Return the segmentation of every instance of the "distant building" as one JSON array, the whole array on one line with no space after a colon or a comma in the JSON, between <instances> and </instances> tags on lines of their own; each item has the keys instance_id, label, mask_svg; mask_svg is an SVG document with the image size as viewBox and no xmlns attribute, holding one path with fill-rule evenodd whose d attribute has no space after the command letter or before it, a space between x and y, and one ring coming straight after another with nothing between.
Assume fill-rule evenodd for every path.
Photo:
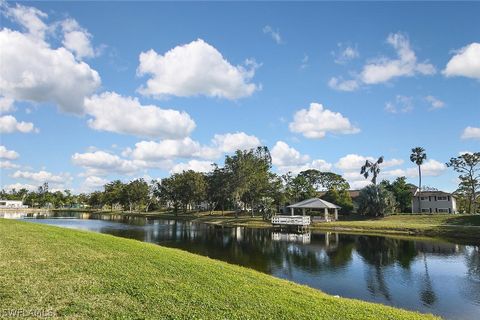
<instances>
[{"instance_id":1,"label":"distant building","mask_svg":"<svg viewBox=\"0 0 480 320\"><path fill-rule=\"evenodd\" d=\"M420 192L416 190L412 199L412 213L449 213L453 214L458 213L456 203L456 199L455 195L441 191L424 191Z\"/></svg>"},{"instance_id":2,"label":"distant building","mask_svg":"<svg viewBox=\"0 0 480 320\"><path fill-rule=\"evenodd\" d=\"M29 207L25 205L24 206L22 201L14 200L0 200L0 208L24 208Z\"/></svg>"}]
</instances>

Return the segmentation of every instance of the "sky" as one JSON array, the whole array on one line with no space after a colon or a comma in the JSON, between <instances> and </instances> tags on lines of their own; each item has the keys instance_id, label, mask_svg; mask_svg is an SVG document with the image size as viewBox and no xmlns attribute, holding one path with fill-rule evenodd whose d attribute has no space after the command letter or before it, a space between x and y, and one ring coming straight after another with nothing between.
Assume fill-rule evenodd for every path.
<instances>
[{"instance_id":1,"label":"sky","mask_svg":"<svg viewBox=\"0 0 480 320\"><path fill-rule=\"evenodd\" d=\"M48 181L51 190L69 189L76 193L97 190L110 180L156 179L189 169L206 172L214 161L222 166L224 157L236 150L265 145L270 149L274 171L280 174L312 168L342 174L355 190L370 183L358 173L365 160L385 156L381 178L392 180L402 175L415 185L418 180L417 168L409 160L411 147L425 147L428 158L422 167L424 185L452 192L458 185L457 174L444 163L463 152L479 152L480 141L480 2L424 2L198 2L194 3L138 2L4 2L0 3L0 187L7 190L24 187L34 189Z\"/></svg>"}]
</instances>

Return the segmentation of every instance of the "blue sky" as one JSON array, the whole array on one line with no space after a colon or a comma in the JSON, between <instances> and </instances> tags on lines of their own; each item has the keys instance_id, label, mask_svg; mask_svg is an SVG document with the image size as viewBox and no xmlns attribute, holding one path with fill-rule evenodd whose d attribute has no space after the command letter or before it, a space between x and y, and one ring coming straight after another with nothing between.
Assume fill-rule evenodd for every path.
<instances>
[{"instance_id":1,"label":"blue sky","mask_svg":"<svg viewBox=\"0 0 480 320\"><path fill-rule=\"evenodd\" d=\"M1 183L4 188L35 187L47 180L54 189L73 189L76 193L98 189L111 179L158 178L183 169L208 170L210 162L222 163L223 157L236 149L265 145L271 149L275 171L281 173L311 168L342 173L356 189L368 183L358 175L359 165L368 158L386 157L382 178L393 179L404 174L413 183L417 182L416 170L409 160L410 148L422 145L427 151L429 161L424 165L424 184L449 191L456 189L456 175L443 164L461 152L480 150L480 3L375 3L255 3L72 2L3 2L0 35Z\"/></svg>"}]
</instances>

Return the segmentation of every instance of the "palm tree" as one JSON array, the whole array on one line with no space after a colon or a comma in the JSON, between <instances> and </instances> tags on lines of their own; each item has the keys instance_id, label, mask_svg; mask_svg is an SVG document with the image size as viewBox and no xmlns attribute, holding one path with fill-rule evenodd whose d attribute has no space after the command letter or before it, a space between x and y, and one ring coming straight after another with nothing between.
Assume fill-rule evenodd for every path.
<instances>
[{"instance_id":1,"label":"palm tree","mask_svg":"<svg viewBox=\"0 0 480 320\"><path fill-rule=\"evenodd\" d=\"M360 174L361 174L367 179L371 173L372 178L371 180L374 185L376 185L377 179L377 177L380 172L380 164L383 163L384 157L380 156L376 162L373 162L369 160L366 160L365 164L361 167L361 171Z\"/></svg>"},{"instance_id":2,"label":"palm tree","mask_svg":"<svg viewBox=\"0 0 480 320\"><path fill-rule=\"evenodd\" d=\"M419 194L419 208L421 213L422 208L421 207L421 200L420 196L422 184L421 183L422 176L421 175L421 166L427 158L427 156L425 152L425 149L421 147L416 147L411 149L412 152L410 156L410 160L418 166L419 176L419 188L418 186Z\"/></svg>"}]
</instances>

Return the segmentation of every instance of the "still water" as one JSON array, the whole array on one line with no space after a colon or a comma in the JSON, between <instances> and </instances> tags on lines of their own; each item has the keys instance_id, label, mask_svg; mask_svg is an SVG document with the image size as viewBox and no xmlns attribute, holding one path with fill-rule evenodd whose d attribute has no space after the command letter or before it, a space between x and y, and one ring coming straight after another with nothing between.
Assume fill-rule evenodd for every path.
<instances>
[{"instance_id":1,"label":"still water","mask_svg":"<svg viewBox=\"0 0 480 320\"><path fill-rule=\"evenodd\" d=\"M343 234L312 231L304 234L287 234L268 229L232 228L212 226L184 221L163 220L154 218L139 218L78 213L63 213L51 215L21 215L16 217L47 224L77 229L87 230L154 243L183 250L251 268L278 277L316 288L330 294L370 301L412 310L433 313L449 319L480 319L480 243L460 244L435 240L406 240L388 237Z\"/></svg>"}]
</instances>

